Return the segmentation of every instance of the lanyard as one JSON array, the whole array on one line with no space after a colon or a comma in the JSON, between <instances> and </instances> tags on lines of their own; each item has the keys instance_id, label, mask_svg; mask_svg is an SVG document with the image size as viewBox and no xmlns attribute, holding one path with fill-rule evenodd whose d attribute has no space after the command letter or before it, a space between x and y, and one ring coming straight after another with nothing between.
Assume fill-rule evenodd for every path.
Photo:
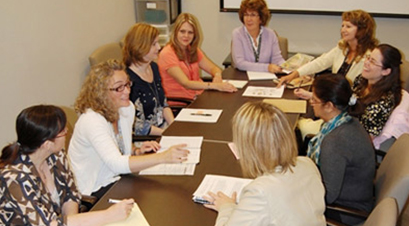
<instances>
[{"instance_id":1,"label":"lanyard","mask_svg":"<svg viewBox=\"0 0 409 226\"><path fill-rule=\"evenodd\" d=\"M254 53L255 58L255 62L258 62L259 60L260 51L261 47L261 42L262 38L261 35L261 31L258 37L258 42L257 40L258 44L257 49L256 51L254 43L250 35L248 33L248 36L252 45L253 55Z\"/></svg>"}]
</instances>

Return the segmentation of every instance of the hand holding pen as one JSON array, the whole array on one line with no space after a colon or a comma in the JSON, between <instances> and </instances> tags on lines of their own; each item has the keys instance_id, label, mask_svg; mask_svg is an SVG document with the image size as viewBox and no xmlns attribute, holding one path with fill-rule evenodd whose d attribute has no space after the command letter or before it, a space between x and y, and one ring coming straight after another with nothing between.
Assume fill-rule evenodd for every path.
<instances>
[{"instance_id":1,"label":"hand holding pen","mask_svg":"<svg viewBox=\"0 0 409 226\"><path fill-rule=\"evenodd\" d=\"M109 199L108 201L109 203L113 203L116 205L113 205L106 210L112 215L110 219L114 221L118 221L126 219L130 214L134 205L134 200L132 199L122 199L124 200Z\"/></svg>"}]
</instances>

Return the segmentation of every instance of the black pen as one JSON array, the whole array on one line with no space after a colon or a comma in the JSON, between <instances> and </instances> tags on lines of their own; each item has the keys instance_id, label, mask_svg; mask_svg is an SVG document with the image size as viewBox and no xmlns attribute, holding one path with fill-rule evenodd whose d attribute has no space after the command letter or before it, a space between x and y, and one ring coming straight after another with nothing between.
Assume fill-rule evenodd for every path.
<instances>
[{"instance_id":1,"label":"black pen","mask_svg":"<svg viewBox=\"0 0 409 226\"><path fill-rule=\"evenodd\" d=\"M192 113L189 115L200 116L212 116L212 114L206 113Z\"/></svg>"}]
</instances>

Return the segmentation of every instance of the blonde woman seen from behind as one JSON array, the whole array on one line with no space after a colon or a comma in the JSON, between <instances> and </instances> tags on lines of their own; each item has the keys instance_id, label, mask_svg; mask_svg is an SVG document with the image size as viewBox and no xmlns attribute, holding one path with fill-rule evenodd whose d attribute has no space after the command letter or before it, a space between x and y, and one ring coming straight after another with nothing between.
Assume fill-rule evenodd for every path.
<instances>
[{"instance_id":1,"label":"blonde woman seen from behind","mask_svg":"<svg viewBox=\"0 0 409 226\"><path fill-rule=\"evenodd\" d=\"M244 176L255 179L244 188L240 197L240 201L236 204L236 195L229 197L222 192L212 193L206 199L212 203L204 206L219 212L216 222L216 226L227 225L239 226L244 225L278 225L282 226L321 225L326 225L324 214L325 206L324 198L325 192L318 169L312 161L305 157L297 157L297 148L294 133L284 113L272 105L261 102L248 102L241 107L233 118L233 140L239 152L242 171Z\"/></svg>"}]
</instances>

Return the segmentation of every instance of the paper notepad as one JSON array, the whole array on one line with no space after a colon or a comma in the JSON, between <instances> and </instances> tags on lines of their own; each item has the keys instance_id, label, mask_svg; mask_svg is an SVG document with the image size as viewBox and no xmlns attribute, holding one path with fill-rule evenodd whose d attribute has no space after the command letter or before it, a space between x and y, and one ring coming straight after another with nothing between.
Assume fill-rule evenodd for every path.
<instances>
[{"instance_id":1,"label":"paper notepad","mask_svg":"<svg viewBox=\"0 0 409 226\"><path fill-rule=\"evenodd\" d=\"M281 98L283 94L285 86L282 86L280 88L272 87L262 87L252 86L248 86L244 93L243 92L243 96L255 97L274 98Z\"/></svg>"},{"instance_id":2,"label":"paper notepad","mask_svg":"<svg viewBox=\"0 0 409 226\"><path fill-rule=\"evenodd\" d=\"M237 88L240 89L244 87L248 82L249 81L243 80L223 80L223 82L227 82L231 84Z\"/></svg>"},{"instance_id":3,"label":"paper notepad","mask_svg":"<svg viewBox=\"0 0 409 226\"><path fill-rule=\"evenodd\" d=\"M105 226L132 226L136 225L141 226L149 226L149 224L138 206L135 202L134 205L134 206L128 218L124 219L124 220L108 224L105 224Z\"/></svg>"},{"instance_id":4,"label":"paper notepad","mask_svg":"<svg viewBox=\"0 0 409 226\"><path fill-rule=\"evenodd\" d=\"M214 123L216 123L222 112L222 110L210 109L199 109L187 108L183 108L179 113L175 119L175 121L192 122Z\"/></svg>"},{"instance_id":5,"label":"paper notepad","mask_svg":"<svg viewBox=\"0 0 409 226\"><path fill-rule=\"evenodd\" d=\"M277 79L277 76L275 74L268 72L261 72L247 71L247 75L250 81L251 80L270 80Z\"/></svg>"},{"instance_id":6,"label":"paper notepad","mask_svg":"<svg viewBox=\"0 0 409 226\"><path fill-rule=\"evenodd\" d=\"M275 106L281 110L286 113L306 113L307 103L307 101L305 100L298 100L280 99L266 99L262 101L271 104Z\"/></svg>"},{"instance_id":7,"label":"paper notepad","mask_svg":"<svg viewBox=\"0 0 409 226\"><path fill-rule=\"evenodd\" d=\"M200 203L205 203L208 201L204 200L204 196L209 196L208 193L210 191L216 193L220 191L224 193L228 196L231 197L234 192L238 193L237 194L237 202L239 201L240 195L243 188L254 180L250 179L224 176L207 174L193 195L193 201Z\"/></svg>"}]
</instances>

